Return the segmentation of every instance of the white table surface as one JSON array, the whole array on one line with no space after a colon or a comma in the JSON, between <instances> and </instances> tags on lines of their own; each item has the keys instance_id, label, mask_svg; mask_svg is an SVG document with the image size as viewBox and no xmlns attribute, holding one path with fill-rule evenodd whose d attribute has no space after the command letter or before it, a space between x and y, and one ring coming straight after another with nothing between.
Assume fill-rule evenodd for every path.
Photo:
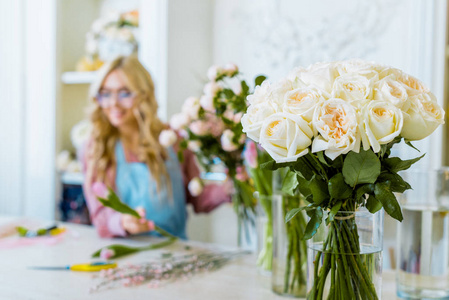
<instances>
[{"instance_id":1,"label":"white table surface","mask_svg":"<svg viewBox=\"0 0 449 300\"><path fill-rule=\"evenodd\" d=\"M94 227L64 223L68 230L61 242L51 245L37 245L16 247L9 249L0 249L0 300L40 300L105 299L109 300L120 299L155 299L159 300L172 299L212 299L216 300L253 299L261 300L270 299L289 299L275 295L270 288L270 279L265 276L258 274L255 263L255 255L249 255L234 260L217 271L198 274L187 280L182 280L163 284L157 288L150 288L146 284L135 287L118 287L89 294L89 288L93 287L97 281L88 273L81 272L29 270L28 266L44 265L53 266L89 262L90 255L96 250L104 246L114 243L119 243L131 245L143 245L155 240L150 238L130 239L99 239ZM148 251L136 254L117 260L119 266L131 262L137 263L160 257L162 252L185 253L184 248L186 244L192 246L191 250L208 248L213 249L216 245L191 242L179 242L160 250ZM0 233L15 224L25 224L29 226L47 226L52 222L42 222L23 219L19 220L0 216ZM382 299L396 299L395 290L394 273L390 271L383 274L383 284Z\"/></svg>"}]
</instances>

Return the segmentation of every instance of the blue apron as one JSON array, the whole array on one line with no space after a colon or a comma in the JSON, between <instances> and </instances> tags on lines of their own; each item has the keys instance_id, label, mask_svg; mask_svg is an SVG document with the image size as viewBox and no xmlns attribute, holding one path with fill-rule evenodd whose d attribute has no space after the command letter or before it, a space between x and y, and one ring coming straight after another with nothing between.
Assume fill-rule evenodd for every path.
<instances>
[{"instance_id":1,"label":"blue apron","mask_svg":"<svg viewBox=\"0 0 449 300\"><path fill-rule=\"evenodd\" d=\"M117 192L123 202L133 208L142 207L146 209L146 218L155 222L155 224L170 233L183 239L187 239L185 230L187 217L185 195L183 179L179 162L175 152L171 146L168 150L169 158L166 160L165 165L171 181L172 191L172 199L169 198L169 194L165 183L166 179L161 178L161 185L159 193L157 191L157 183L152 177L151 173L147 165L142 162L127 162L122 144L119 140L115 147L115 151L117 167L116 182ZM154 232L149 234L155 234Z\"/></svg>"}]
</instances>

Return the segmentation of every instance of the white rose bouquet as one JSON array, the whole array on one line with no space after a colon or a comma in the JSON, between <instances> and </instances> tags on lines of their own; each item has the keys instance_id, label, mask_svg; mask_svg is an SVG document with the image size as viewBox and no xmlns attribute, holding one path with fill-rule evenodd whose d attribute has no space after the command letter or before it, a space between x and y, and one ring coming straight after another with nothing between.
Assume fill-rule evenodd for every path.
<instances>
[{"instance_id":1,"label":"white rose bouquet","mask_svg":"<svg viewBox=\"0 0 449 300\"><path fill-rule=\"evenodd\" d=\"M210 171L212 166L219 161L226 167L229 176L233 182L235 191L233 198L233 205L238 217L239 225L239 242L241 242L241 230L243 224L248 234L249 224L254 223L254 213L256 201L253 196L254 188L249 178L243 162L242 154L247 136L242 131L241 118L248 105L246 99L250 92L249 86L241 77L238 67L232 63L224 66L214 66L210 67L207 74L209 81L205 86L201 97L190 97L185 100L181 112L174 115L169 122L173 130L178 130L183 139L180 153L187 148L194 153L205 170ZM255 79L256 86L265 80L265 76L260 76Z\"/></svg>"},{"instance_id":2,"label":"white rose bouquet","mask_svg":"<svg viewBox=\"0 0 449 300\"><path fill-rule=\"evenodd\" d=\"M359 233L353 216L337 218L339 212L355 212L363 207L373 214L383 208L391 216L399 221L403 219L401 209L393 193L401 193L411 188L397 172L407 169L422 157L406 160L391 156L391 147L403 139L407 145L412 146L410 141L422 139L431 134L439 125L444 123L444 111L438 104L435 97L419 80L394 68L357 60L337 62L315 64L306 69L300 68L293 71L284 79L272 85L265 81L248 99L251 104L242 119L243 130L253 140L259 142L274 160L263 166L272 170L282 167L289 167L290 171L283 182L283 190L292 194L301 194L310 205L291 210L286 217L287 222L293 219L301 210L305 210L310 218L304 233L304 239L310 239L322 225L322 219L331 228L313 260L316 269L311 273L312 283L309 287L308 299L321 299L327 295L329 299L378 299L379 295L375 288L367 257L360 255Z\"/></svg>"}]
</instances>

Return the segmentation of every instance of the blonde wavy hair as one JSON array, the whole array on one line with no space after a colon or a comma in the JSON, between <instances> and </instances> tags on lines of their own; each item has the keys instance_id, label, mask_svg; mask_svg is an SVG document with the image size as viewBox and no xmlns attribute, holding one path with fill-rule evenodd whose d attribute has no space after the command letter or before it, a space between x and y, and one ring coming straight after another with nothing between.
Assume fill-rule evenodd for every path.
<instances>
[{"instance_id":1,"label":"blonde wavy hair","mask_svg":"<svg viewBox=\"0 0 449 300\"><path fill-rule=\"evenodd\" d=\"M90 88L89 97L92 104L90 112L90 119L93 127L91 137L91 143L89 147L87 169L86 176L89 183L95 180L106 182L106 173L108 169L116 167L115 152L115 146L119 138L119 131L109 121L96 100L96 97L102 87L107 76L114 70L121 70L125 75L127 88L137 95L134 101L138 102L134 105L133 113L137 121L139 128L139 144L137 156L139 160L146 163L153 177L156 181L159 192L162 182L162 178L168 179L168 174L165 165L165 161L168 157L167 151L159 142L159 135L161 131L167 127L157 116L158 105L155 98L154 85L151 76L135 56L129 56L125 57L121 56L107 63L98 71L98 75L96 79L92 84ZM168 180L166 180L169 189L171 192L171 187Z\"/></svg>"}]
</instances>

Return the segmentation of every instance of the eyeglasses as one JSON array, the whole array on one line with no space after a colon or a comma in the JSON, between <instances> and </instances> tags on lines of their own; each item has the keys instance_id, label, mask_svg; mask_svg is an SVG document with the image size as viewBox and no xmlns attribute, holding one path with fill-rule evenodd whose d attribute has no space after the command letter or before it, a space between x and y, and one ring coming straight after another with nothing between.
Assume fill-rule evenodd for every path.
<instances>
[{"instance_id":1,"label":"eyeglasses","mask_svg":"<svg viewBox=\"0 0 449 300\"><path fill-rule=\"evenodd\" d=\"M134 99L137 95L138 94L127 91L120 91L116 92L108 91L100 91L96 96L95 98L100 106L104 108L112 106L114 104L114 100L117 99L118 103L123 107L129 108L133 105Z\"/></svg>"}]
</instances>

